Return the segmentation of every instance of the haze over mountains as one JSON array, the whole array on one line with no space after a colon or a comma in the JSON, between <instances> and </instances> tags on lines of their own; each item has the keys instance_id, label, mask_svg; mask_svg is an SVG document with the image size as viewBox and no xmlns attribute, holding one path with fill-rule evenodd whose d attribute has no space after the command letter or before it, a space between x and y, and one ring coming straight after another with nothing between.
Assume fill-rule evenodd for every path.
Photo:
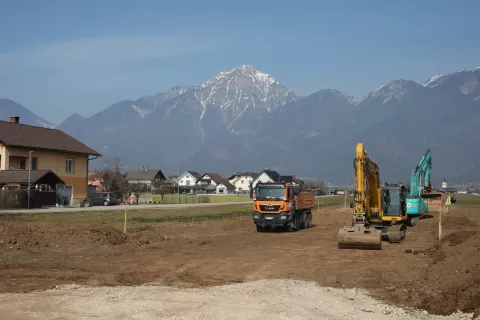
<instances>
[{"instance_id":1,"label":"haze over mountains","mask_svg":"<svg viewBox=\"0 0 480 320\"><path fill-rule=\"evenodd\" d=\"M273 77L246 64L218 74L198 86L176 87L167 92L119 102L88 118L74 114L57 127L86 143L107 157L119 155L129 170L143 166L161 168L166 175L176 173L178 164L181 171L190 170L219 173L227 175L234 171L259 171L266 166L286 174L315 177L335 183L344 183L347 175L348 183L354 183L353 162L356 143L363 140L370 155L380 163L382 181L409 183L410 174L422 155L430 148L433 156L433 182L438 184L445 176L450 183L480 182L480 151L477 146L480 136L480 67L432 77L423 84L403 79L397 79L375 89L362 98L352 97L334 89L321 90L306 97L299 97ZM0 118L6 120L13 115L19 115L23 123L52 127L50 123L10 100L0 98ZM98 160L95 164L100 167L102 160Z\"/></svg>"}]
</instances>

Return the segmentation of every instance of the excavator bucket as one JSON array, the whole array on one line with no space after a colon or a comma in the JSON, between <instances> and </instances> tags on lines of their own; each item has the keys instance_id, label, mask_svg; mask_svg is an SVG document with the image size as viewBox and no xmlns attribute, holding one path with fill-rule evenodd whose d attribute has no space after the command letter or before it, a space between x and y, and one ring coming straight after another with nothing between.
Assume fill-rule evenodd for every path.
<instances>
[{"instance_id":1,"label":"excavator bucket","mask_svg":"<svg viewBox=\"0 0 480 320\"><path fill-rule=\"evenodd\" d=\"M381 231L374 228L368 228L363 225L358 224L352 227L345 227L339 230L338 235L338 247L341 249L358 249L377 250L381 250L382 246Z\"/></svg>"}]
</instances>

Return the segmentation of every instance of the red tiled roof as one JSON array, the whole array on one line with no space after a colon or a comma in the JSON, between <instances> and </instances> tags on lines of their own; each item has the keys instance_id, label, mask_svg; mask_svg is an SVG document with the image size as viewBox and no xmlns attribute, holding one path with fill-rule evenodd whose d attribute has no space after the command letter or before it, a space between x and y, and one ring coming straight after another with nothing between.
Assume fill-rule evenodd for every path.
<instances>
[{"instance_id":1,"label":"red tiled roof","mask_svg":"<svg viewBox=\"0 0 480 320\"><path fill-rule=\"evenodd\" d=\"M60 151L100 156L101 154L60 130L33 126L17 123L13 123L5 121L0 121L0 143L1 143L7 146L49 150Z\"/></svg>"}]
</instances>

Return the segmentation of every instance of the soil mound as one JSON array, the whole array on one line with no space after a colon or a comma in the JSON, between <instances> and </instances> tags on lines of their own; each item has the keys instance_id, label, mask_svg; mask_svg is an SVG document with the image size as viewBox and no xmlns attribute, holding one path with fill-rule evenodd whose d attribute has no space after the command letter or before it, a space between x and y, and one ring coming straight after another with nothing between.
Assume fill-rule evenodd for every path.
<instances>
[{"instance_id":1,"label":"soil mound","mask_svg":"<svg viewBox=\"0 0 480 320\"><path fill-rule=\"evenodd\" d=\"M465 230L463 231L455 231L445 236L441 241L432 248L425 252L432 259L419 278L419 286L423 292L423 297L419 303L418 307L439 314L447 315L459 310L469 313L474 312L478 315L480 314L480 232Z\"/></svg>"},{"instance_id":2,"label":"soil mound","mask_svg":"<svg viewBox=\"0 0 480 320\"><path fill-rule=\"evenodd\" d=\"M123 236L122 232L112 227L106 226L91 228L93 227L78 226L74 228L70 228L56 227L52 230L52 225L40 223L32 223L4 222L0 221L0 248L6 249L23 250L29 251L57 247L92 245L104 244L109 245L117 245L125 243L126 239Z\"/></svg>"}]
</instances>

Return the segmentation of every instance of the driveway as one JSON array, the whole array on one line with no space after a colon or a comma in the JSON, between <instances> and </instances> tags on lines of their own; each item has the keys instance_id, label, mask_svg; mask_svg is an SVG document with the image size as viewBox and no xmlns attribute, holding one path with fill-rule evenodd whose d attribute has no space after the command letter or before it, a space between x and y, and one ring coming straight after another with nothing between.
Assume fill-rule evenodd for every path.
<instances>
[{"instance_id":1,"label":"driveway","mask_svg":"<svg viewBox=\"0 0 480 320\"><path fill-rule=\"evenodd\" d=\"M59 208L55 207L39 209L35 209L7 210L1 210L0 214L8 214L31 213L41 213L64 212L71 212L94 211L105 211L122 210L126 207L123 205L114 205L112 206L104 206L82 207L75 207ZM176 208L199 207L203 207L222 206L229 205L248 204L252 204L252 201L248 201L246 202L231 202L209 203L178 204L147 204L129 205L127 210L152 209L169 209Z\"/></svg>"}]
</instances>

